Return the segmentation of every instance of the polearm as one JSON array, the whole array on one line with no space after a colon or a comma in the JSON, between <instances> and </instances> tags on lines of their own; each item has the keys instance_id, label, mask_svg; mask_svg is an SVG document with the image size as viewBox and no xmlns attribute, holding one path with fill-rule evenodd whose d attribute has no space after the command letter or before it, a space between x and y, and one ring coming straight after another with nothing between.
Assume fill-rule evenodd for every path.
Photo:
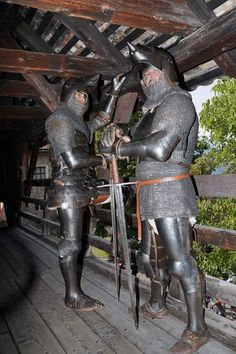
<instances>
[{"instance_id":1,"label":"polearm","mask_svg":"<svg viewBox=\"0 0 236 354\"><path fill-rule=\"evenodd\" d=\"M129 291L131 304L135 326L138 329L138 321L136 308L134 298L134 293L132 279L132 274L130 261L129 254L129 247L128 243L126 225L124 204L121 184L119 182L119 176L118 171L117 160L113 154L110 167L110 171L113 183L110 187L111 195L112 221L113 235L113 248L115 260L115 273L118 301L119 299L120 287L118 262L117 258L118 254L118 244L120 240L120 242L124 258L125 266L126 270L128 287Z\"/></svg>"}]
</instances>

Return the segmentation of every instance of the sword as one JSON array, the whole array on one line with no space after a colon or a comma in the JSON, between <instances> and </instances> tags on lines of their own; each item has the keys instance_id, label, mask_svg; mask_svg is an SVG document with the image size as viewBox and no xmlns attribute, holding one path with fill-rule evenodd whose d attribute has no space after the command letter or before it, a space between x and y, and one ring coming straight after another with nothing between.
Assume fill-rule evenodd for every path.
<instances>
[{"instance_id":1,"label":"sword","mask_svg":"<svg viewBox=\"0 0 236 354\"><path fill-rule=\"evenodd\" d=\"M115 275L117 290L117 296L119 301L120 288L119 277L119 271L117 259L118 251L118 241L120 241L125 263L127 278L129 292L134 321L136 329L138 328L138 322L136 308L134 300L134 292L133 288L131 267L129 255L129 250L127 236L125 214L123 198L122 189L121 185L119 182L119 178L116 158L113 156L112 158L110 171L111 173L111 179L113 183L110 187L111 197L111 205L113 236L113 249L115 260Z\"/></svg>"},{"instance_id":2,"label":"sword","mask_svg":"<svg viewBox=\"0 0 236 354\"><path fill-rule=\"evenodd\" d=\"M120 294L119 271L118 262L118 243L117 226L116 209L114 187L113 189L114 184L119 182L119 180L117 162L114 155L112 155L112 160L110 166L110 183L109 188L110 186L111 206L112 226L113 240L113 244L112 242L113 247L113 251L115 266L115 278L117 294L117 299L119 302Z\"/></svg>"}]
</instances>

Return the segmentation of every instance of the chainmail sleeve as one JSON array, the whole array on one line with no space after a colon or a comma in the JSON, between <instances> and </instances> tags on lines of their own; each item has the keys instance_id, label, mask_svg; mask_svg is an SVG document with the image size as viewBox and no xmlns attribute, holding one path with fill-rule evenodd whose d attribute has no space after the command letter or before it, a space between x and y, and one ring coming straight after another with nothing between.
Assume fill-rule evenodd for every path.
<instances>
[{"instance_id":1,"label":"chainmail sleeve","mask_svg":"<svg viewBox=\"0 0 236 354\"><path fill-rule=\"evenodd\" d=\"M54 151L55 155L59 155L65 152L70 151L76 146L75 137L75 129L73 121L69 118L63 116L59 114L57 115L55 111L46 121L45 129L47 134L48 139L52 146Z\"/></svg>"}]
</instances>

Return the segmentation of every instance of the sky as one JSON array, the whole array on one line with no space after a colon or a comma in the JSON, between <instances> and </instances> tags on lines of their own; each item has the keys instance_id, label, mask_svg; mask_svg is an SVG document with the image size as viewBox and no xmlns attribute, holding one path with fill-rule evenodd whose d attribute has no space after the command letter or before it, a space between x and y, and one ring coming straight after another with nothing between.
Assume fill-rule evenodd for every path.
<instances>
[{"instance_id":1,"label":"sky","mask_svg":"<svg viewBox=\"0 0 236 354\"><path fill-rule=\"evenodd\" d=\"M214 96L214 92L211 91L211 88L215 85L217 81L215 80L212 84L205 86L197 86L199 87L195 90L191 92L192 97L194 105L195 105L196 111L198 115L202 108L202 104L206 102L206 101ZM199 129L199 136L205 135L207 136L208 135L200 126Z\"/></svg>"},{"instance_id":2,"label":"sky","mask_svg":"<svg viewBox=\"0 0 236 354\"><path fill-rule=\"evenodd\" d=\"M214 94L211 90L211 88L217 83L215 82L207 86L197 86L199 87L195 90L191 92L192 98L198 115L202 108L202 104L212 97L214 96Z\"/></svg>"}]
</instances>

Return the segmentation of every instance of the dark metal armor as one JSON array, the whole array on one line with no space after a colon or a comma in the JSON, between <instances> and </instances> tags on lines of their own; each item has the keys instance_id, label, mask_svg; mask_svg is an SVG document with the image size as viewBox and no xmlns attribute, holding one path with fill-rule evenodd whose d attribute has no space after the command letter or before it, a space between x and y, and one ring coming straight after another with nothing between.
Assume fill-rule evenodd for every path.
<instances>
[{"instance_id":1,"label":"dark metal armor","mask_svg":"<svg viewBox=\"0 0 236 354\"><path fill-rule=\"evenodd\" d=\"M137 127L132 140L134 145L137 143L143 142L145 146L145 153L140 155L136 170L136 175L138 180L144 180L174 176L186 173L191 163L198 132L198 122L195 111L190 97L179 88L170 87L158 103L157 101L158 106L147 112ZM146 186L141 189L140 196L140 210L142 219L148 220L160 217L177 216L196 216L197 214L195 189L190 178L180 180ZM123 155L124 144L120 145L119 154ZM157 140L165 148L161 149L157 144ZM136 150L137 155L140 153Z\"/></svg>"},{"instance_id":2,"label":"dark metal armor","mask_svg":"<svg viewBox=\"0 0 236 354\"><path fill-rule=\"evenodd\" d=\"M63 208L61 209L83 207L89 204L97 195L96 185L94 180L89 174L89 169L96 157L89 155L89 142L90 132L87 125L83 119L83 115L78 116L63 102L54 113L47 119L46 128L48 139L52 145L54 154L52 157L52 181L48 191L48 208L50 209ZM69 152L72 152L84 166L75 170L74 168L70 168L66 162L68 159ZM63 157L66 152L67 156ZM93 160L88 161L89 158Z\"/></svg>"},{"instance_id":3,"label":"dark metal armor","mask_svg":"<svg viewBox=\"0 0 236 354\"><path fill-rule=\"evenodd\" d=\"M168 267L166 254L162 240L154 231L150 226L148 222L144 220L142 223L142 238L138 255L138 258L141 264L144 269L146 275L150 280L151 287L150 306L147 311L145 311L147 304L143 305L142 310L144 312L151 317L162 317L167 314L168 311L166 305L167 288L169 284L170 280L170 276L168 271Z\"/></svg>"},{"instance_id":4,"label":"dark metal armor","mask_svg":"<svg viewBox=\"0 0 236 354\"><path fill-rule=\"evenodd\" d=\"M188 324L181 338L172 349L175 353L193 353L208 340L206 326L203 315L203 296L204 284L195 260L192 254L192 232L189 218L197 214L195 191L188 173L192 159L198 132L198 120L189 94L174 83L175 79L172 57L167 53L163 54L163 50L145 47L129 45L131 58L135 64L141 64L142 74L141 84L147 99L143 107L146 113L138 125L130 143L119 141L111 147L101 151L115 153L118 157L131 156L138 157L138 162L136 172L137 179L143 181L149 181L150 185L143 185L140 194L141 219L154 224L155 230L165 247L168 263L169 273L176 276L179 280L184 292L188 313ZM144 312L152 316L155 311L157 315L159 310L163 305L163 298L151 281L151 296L150 303L144 305ZM144 233L145 252L141 251L147 274L151 279L156 275L152 271L152 264L151 253L147 251L151 239ZM164 181L167 177L170 181Z\"/></svg>"},{"instance_id":5,"label":"dark metal armor","mask_svg":"<svg viewBox=\"0 0 236 354\"><path fill-rule=\"evenodd\" d=\"M79 280L77 276L77 262L78 254L82 248L84 207L88 205L97 197L98 193L96 187L100 182L90 174L90 167L103 166L106 161L102 155L89 154L89 145L93 132L103 127L110 121L122 82L115 78L113 80L112 90L108 94L108 98L104 110L97 115L94 120L87 123L84 120L84 115L88 108L88 94L91 93L91 86L96 82L97 78L90 78L81 80L71 80L65 84L62 92L62 96L65 102L61 103L53 114L47 119L45 127L48 139L52 146L54 155L52 158L52 182L48 191L48 208L53 209L57 209L60 222L62 239L59 244L59 256L60 266L65 283L65 302L67 306L79 308L81 310L89 311L102 306L100 302L84 294L81 288Z\"/></svg>"}]
</instances>

